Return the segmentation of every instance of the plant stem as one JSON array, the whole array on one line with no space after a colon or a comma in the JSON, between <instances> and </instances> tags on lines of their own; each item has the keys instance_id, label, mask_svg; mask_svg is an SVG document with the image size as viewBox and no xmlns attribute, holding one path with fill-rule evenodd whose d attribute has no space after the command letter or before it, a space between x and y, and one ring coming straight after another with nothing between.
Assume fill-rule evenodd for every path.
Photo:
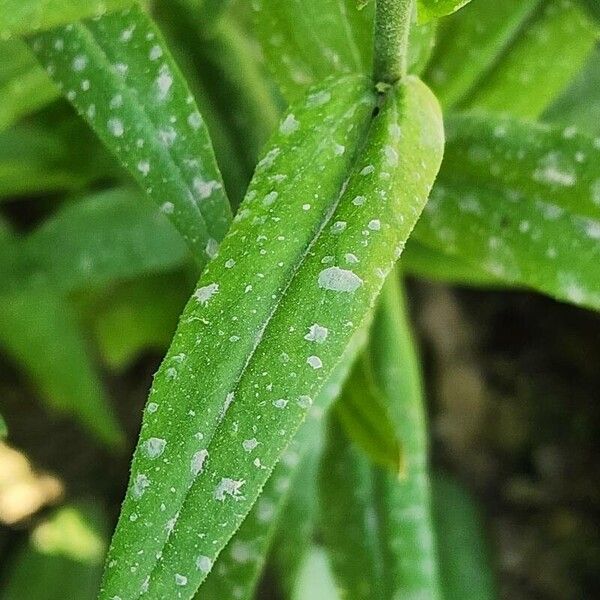
<instances>
[{"instance_id":1,"label":"plant stem","mask_svg":"<svg viewBox=\"0 0 600 600\"><path fill-rule=\"evenodd\" d=\"M413 0L376 0L375 30L374 41L374 78L376 84L392 85L406 75L407 69L407 56L409 31L412 17Z\"/></svg>"}]
</instances>

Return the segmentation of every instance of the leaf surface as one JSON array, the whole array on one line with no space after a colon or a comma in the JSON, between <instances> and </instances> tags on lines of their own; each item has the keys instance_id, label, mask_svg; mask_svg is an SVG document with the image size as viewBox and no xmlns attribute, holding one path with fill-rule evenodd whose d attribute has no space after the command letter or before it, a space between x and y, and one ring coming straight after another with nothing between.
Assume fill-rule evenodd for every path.
<instances>
[{"instance_id":1,"label":"leaf surface","mask_svg":"<svg viewBox=\"0 0 600 600\"><path fill-rule=\"evenodd\" d=\"M445 160L429 204L415 231L416 238L423 244L455 256L509 284L532 288L564 301L595 309L600 308L600 173L599 169L600 142L589 138L572 128L554 128L506 118L491 119L483 115L456 116L448 122L449 134Z\"/></svg>"},{"instance_id":2,"label":"leaf surface","mask_svg":"<svg viewBox=\"0 0 600 600\"><path fill-rule=\"evenodd\" d=\"M111 410L100 380L93 367L86 342L81 332L72 306L42 285L31 289L2 295L0 305L0 344L5 352L16 361L31 379L51 408L60 412L76 416L84 426L106 444L113 446L123 442L123 433Z\"/></svg>"},{"instance_id":3,"label":"leaf surface","mask_svg":"<svg viewBox=\"0 0 600 600\"><path fill-rule=\"evenodd\" d=\"M121 279L126 279L173 269L190 259L187 247L169 221L136 191L123 188L93 194L79 201L63 206L37 229L23 239L13 240L14 250L7 256L9 263L1 266L3 291L16 291L28 286L42 283L61 295L87 287L96 287Z\"/></svg>"},{"instance_id":4,"label":"leaf surface","mask_svg":"<svg viewBox=\"0 0 600 600\"><path fill-rule=\"evenodd\" d=\"M491 0L477 0L467 6L457 14L444 20L439 29L434 52L426 72L426 78L444 107L451 108L463 100L479 81L510 48L515 39L519 37L525 24L540 4L540 0L505 0L498 2Z\"/></svg>"},{"instance_id":5,"label":"leaf surface","mask_svg":"<svg viewBox=\"0 0 600 600\"><path fill-rule=\"evenodd\" d=\"M367 360L358 360L355 366L340 400L336 405L336 414L348 437L354 442L368 455L372 462L388 469L393 473L397 475L403 471L403 461L401 441L397 437L395 429L391 422L386 403L372 378Z\"/></svg>"},{"instance_id":6,"label":"leaf surface","mask_svg":"<svg viewBox=\"0 0 600 600\"><path fill-rule=\"evenodd\" d=\"M0 0L0 37L5 39L15 35L27 35L90 17L96 17L104 14L108 11L122 9L132 4L135 0L91 0L87 1L77 0Z\"/></svg>"},{"instance_id":7,"label":"leaf surface","mask_svg":"<svg viewBox=\"0 0 600 600\"><path fill-rule=\"evenodd\" d=\"M591 136L600 136L600 49L596 49L589 57L585 66L572 82L568 89L556 99L544 114L543 120L550 123L561 124L567 126L574 126Z\"/></svg>"},{"instance_id":8,"label":"leaf surface","mask_svg":"<svg viewBox=\"0 0 600 600\"><path fill-rule=\"evenodd\" d=\"M12 40L8 41L0 41L0 61L2 65L0 70L0 131L4 130L21 118L43 107L60 96L60 92L31 54L25 43L19 40Z\"/></svg>"},{"instance_id":9,"label":"leaf surface","mask_svg":"<svg viewBox=\"0 0 600 600\"><path fill-rule=\"evenodd\" d=\"M577 5L572 2L547 1L537 10L520 35L488 74L482 79L460 107L465 108L478 108L501 113L508 112L515 116L534 119L540 116L558 94L563 91L582 67L592 51L598 38L597 28L593 26Z\"/></svg>"},{"instance_id":10,"label":"leaf surface","mask_svg":"<svg viewBox=\"0 0 600 600\"><path fill-rule=\"evenodd\" d=\"M332 74L362 73L370 75L372 65L374 1L361 8L355 0L317 0L281 2L277 0L258 0L254 5L256 31L269 67L287 100L293 100L303 93L309 85L319 82ZM418 73L425 65L433 46L434 24L412 26L410 33L409 62L411 72Z\"/></svg>"},{"instance_id":11,"label":"leaf surface","mask_svg":"<svg viewBox=\"0 0 600 600\"><path fill-rule=\"evenodd\" d=\"M321 491L322 528L333 569L346 598L352 599L412 597L440 598L427 466L427 440L421 382L418 363L402 297L399 293L397 278L391 277L384 287L372 330L367 356L372 366L373 380L380 390L403 451L403 471L394 473L374 466L333 421L321 469L320 487Z\"/></svg>"},{"instance_id":12,"label":"leaf surface","mask_svg":"<svg viewBox=\"0 0 600 600\"><path fill-rule=\"evenodd\" d=\"M418 7L417 12L420 21L427 21L445 16L455 12L470 2L472 0L418 0Z\"/></svg>"},{"instance_id":13,"label":"leaf surface","mask_svg":"<svg viewBox=\"0 0 600 600\"><path fill-rule=\"evenodd\" d=\"M276 460L304 418L307 408L367 319L376 296L421 211L441 159L443 135L438 105L426 87L413 77L388 96L371 122L374 99L364 80L351 77L313 91L285 117L257 171L237 218L214 260L207 267L184 313L170 350L155 379L146 412L126 499L113 542L101 597L137 598L146 588L149 597L190 598L206 575L207 569L249 511ZM255 438L259 446L247 453L242 442Z\"/></svg>"},{"instance_id":14,"label":"leaf surface","mask_svg":"<svg viewBox=\"0 0 600 600\"><path fill-rule=\"evenodd\" d=\"M438 542L438 548L441 576L444 592L444 597L448 600L493 600L498 598L487 537L481 512L473 497L456 481L444 474L436 473L432 478L432 492L434 513Z\"/></svg>"},{"instance_id":15,"label":"leaf surface","mask_svg":"<svg viewBox=\"0 0 600 600\"><path fill-rule=\"evenodd\" d=\"M281 457L266 483L258 499L234 536L218 558L216 564L196 595L197 600L218 600L225 597L235 597L239 600L250 600L254 597L259 578L272 545L274 536L288 507L294 500L292 496L306 480L308 475L314 475L321 444L323 415L339 394L340 389L354 358L357 348L351 348L317 398L306 419Z\"/></svg>"},{"instance_id":16,"label":"leaf surface","mask_svg":"<svg viewBox=\"0 0 600 600\"><path fill-rule=\"evenodd\" d=\"M173 222L191 248L200 264L211 257L229 224L231 213L206 127L187 86L154 24L137 6L128 10L105 16L100 19L71 25L34 36L32 47L49 74L57 81L67 98L143 188L149 196Z\"/></svg>"}]
</instances>

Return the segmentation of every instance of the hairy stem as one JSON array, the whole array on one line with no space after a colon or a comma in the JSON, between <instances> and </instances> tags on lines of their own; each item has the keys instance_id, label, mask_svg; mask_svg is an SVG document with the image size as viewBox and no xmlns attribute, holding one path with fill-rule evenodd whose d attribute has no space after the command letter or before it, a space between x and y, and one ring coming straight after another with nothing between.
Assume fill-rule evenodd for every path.
<instances>
[{"instance_id":1,"label":"hairy stem","mask_svg":"<svg viewBox=\"0 0 600 600\"><path fill-rule=\"evenodd\" d=\"M404 76L407 71L407 56L409 31L412 17L413 0L376 0L375 30L374 43L374 78L376 84L392 85Z\"/></svg>"}]
</instances>

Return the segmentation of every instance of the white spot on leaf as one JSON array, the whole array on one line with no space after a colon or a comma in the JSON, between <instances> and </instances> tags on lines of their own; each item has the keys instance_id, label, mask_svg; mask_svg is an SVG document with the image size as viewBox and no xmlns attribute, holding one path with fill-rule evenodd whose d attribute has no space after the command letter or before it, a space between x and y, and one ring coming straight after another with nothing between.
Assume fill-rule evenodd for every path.
<instances>
[{"instance_id":1,"label":"white spot on leaf","mask_svg":"<svg viewBox=\"0 0 600 600\"><path fill-rule=\"evenodd\" d=\"M350 270L342 269L336 266L324 269L320 272L318 278L318 284L321 288L332 291L353 293L363 284L363 280Z\"/></svg>"}]
</instances>

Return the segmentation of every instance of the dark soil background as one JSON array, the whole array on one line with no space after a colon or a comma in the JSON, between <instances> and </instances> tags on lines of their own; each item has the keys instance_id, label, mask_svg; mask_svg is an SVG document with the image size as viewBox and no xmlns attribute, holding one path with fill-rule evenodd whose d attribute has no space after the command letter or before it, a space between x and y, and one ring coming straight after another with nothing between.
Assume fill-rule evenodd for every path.
<instances>
[{"instance_id":1,"label":"dark soil background","mask_svg":"<svg viewBox=\"0 0 600 600\"><path fill-rule=\"evenodd\" d=\"M410 282L410 299L422 356L428 396L433 464L454 474L471 491L479 503L487 525L501 599L565 600L600 597L600 491L597 484L600 473L600 316L526 292L475 291L421 282ZM0 394L3 414L11 425L11 445L24 452L36 468L55 474L64 482L68 499L102 498L112 519L116 520L128 474L129 455L136 438L140 416L152 375L160 361L160 352L144 355L122 375L105 375L116 409L130 436L131 446L120 457L108 454L69 420L46 413L12 364L0 357ZM49 508L43 508L24 522L0 529L0 579L10 553Z\"/></svg>"}]
</instances>

